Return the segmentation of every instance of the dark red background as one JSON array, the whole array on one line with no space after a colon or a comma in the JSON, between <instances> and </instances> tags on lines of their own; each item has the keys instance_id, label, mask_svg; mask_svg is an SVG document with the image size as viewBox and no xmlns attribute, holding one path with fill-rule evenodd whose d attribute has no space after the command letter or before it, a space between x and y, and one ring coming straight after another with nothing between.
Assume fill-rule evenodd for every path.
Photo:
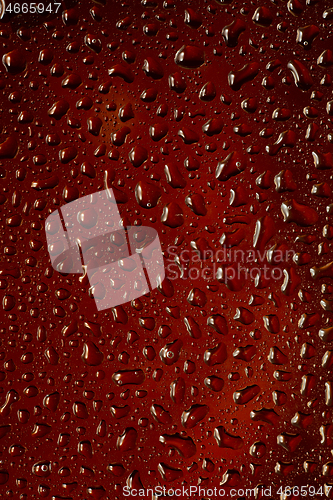
<instances>
[{"instance_id":1,"label":"dark red background","mask_svg":"<svg viewBox=\"0 0 333 500\"><path fill-rule=\"evenodd\" d=\"M1 488L4 498L123 498L122 486L142 483L144 487L191 485L213 487L233 476L240 487L272 486L275 495L279 486L331 484L333 471L331 448L332 414L325 400L325 383L332 379L331 368L321 368L323 354L333 347L318 337L318 330L331 322L331 312L322 309L319 301L330 298L330 279L312 280L309 268L331 262L330 228L323 236L323 227L330 224L330 193L324 197L311 193L313 185L325 182L331 187L331 164L324 170L315 168L312 152L331 153L331 120L325 108L332 95L330 60L325 68L316 61L332 44L332 14L325 14L331 2L229 2L147 2L63 2L60 15L6 15L0 24L1 56L16 51L1 68L1 195L1 243L0 280L3 309L1 315L1 435ZM281 269L294 268L301 282L291 294L281 292L282 279L258 286L248 279L240 291L233 291L214 277L171 280L134 303L98 313L89 292L89 283L77 275L62 276L50 267L43 222L58 206L106 187L114 188L125 225L150 225L159 231L168 274L168 246L195 253L190 244L202 237L217 251L222 233L246 227L237 249L251 249L257 221L266 216L273 235L263 248L286 244L288 249L309 254L309 263L301 267L292 262L280 264ZM281 203L292 199L317 211L319 221L308 227L282 221ZM232 152L238 153L246 170L224 182L215 178L217 164ZM204 65L186 70L174 62L175 53L185 44L204 50ZM197 452L188 459L159 441L161 435L177 433L192 439ZM234 91L228 83L228 74L256 61L260 65L257 77ZM312 75L313 83L306 91L297 87L288 63L298 58ZM138 386L117 386L111 377L119 370L143 370L146 379ZM208 405L209 412L193 429L184 429L180 416L193 405ZM244 441L239 449L218 447L213 429L221 426ZM235 47L229 47L221 33L224 26L241 19L246 26ZM166 366L159 354L163 346L180 338L183 343L178 361ZM223 364L207 366L203 353L224 341L228 356ZM277 192L273 176L289 168L297 187L293 191ZM235 405L232 393L251 385L259 385L260 393L246 405ZM81 356L86 342L93 342L104 356L98 366L89 366ZM286 130L294 131L295 141L272 156L265 150ZM313 24L319 30L309 49L296 42L297 30ZM117 438L128 428L136 429L136 442L128 452L117 449ZM229 332L224 337L206 323L211 314L225 315ZM293 452L276 444L283 432L298 435L303 439ZM275 424L250 419L251 410L273 409L277 415ZM198 216L185 202L186 196L202 195L207 214ZM147 149L148 160L134 168L128 155L137 144ZM185 396L178 404L170 396L170 384L178 378L184 379ZM233 357L236 347L255 345L256 356L248 362ZM147 57L160 64L163 76L156 80L142 70ZM223 131L209 137L201 128L213 117L223 121ZM185 79L186 89L180 94L170 88L168 76L177 72ZM150 411L153 404L161 405L171 416L169 423L158 423ZM178 470L181 477L167 483L157 468L161 463ZM210 103L199 98L199 91L208 81L214 84L217 95ZM263 316L275 314L280 322L280 331L274 335L264 327ZM192 316L201 328L202 338L192 339L183 318ZM203 383L211 374L224 379L224 389L215 393ZM287 357L279 367L267 359L271 348L278 347ZM170 227L170 220L160 221L166 206L181 216L177 227ZM252 311L254 319L247 325L234 318L239 306ZM118 64L135 78L130 83L107 72ZM175 165L183 178L168 184L164 165ZM62 117L50 116L49 111L61 98L69 104ZM186 145L178 132L186 126L198 135L196 142ZM267 452L259 459L248 453L252 443L263 442ZM229 204L230 190L243 186L241 206ZM163 125L168 135L154 142L149 131L153 125ZM109 138L123 127L131 129L122 146ZM314 324L300 329L298 322L303 314L317 313ZM122 124L118 111L130 102L134 116ZM188 298L193 288L203 291L203 303L196 307ZM227 225L226 216L248 215L248 224ZM313 389L301 393L302 376L315 375ZM128 405L128 414L120 419L113 417L110 407ZM198 171L188 171L183 163L190 155L200 161ZM257 98L255 112L247 113L240 104L247 98ZM149 104L140 97L147 88L156 89L157 98ZM311 416L298 428L291 421L296 411ZM100 117L99 135L89 132L89 119ZM272 374L279 369L292 374L287 382L277 381ZM52 411L44 398L58 392L59 404ZM286 121L275 120L272 115L276 108L288 109ZM285 392L285 404L275 406L272 391ZM306 140L307 127L314 122L319 128L313 140ZM311 358L300 357L303 343L311 344ZM256 184L258 176L270 170L264 189ZM142 182L145 201L135 198L135 187ZM172 331L166 340L159 335L161 325L168 325ZM261 296L262 304L254 307L248 304L252 294ZM256 9L263 6L271 12L259 11L260 24L252 19ZM81 418L72 406L77 402L86 406ZM88 109L79 109L78 100L89 96ZM313 236L311 244L295 240L299 235ZM185 10L191 7L192 24L184 22ZM155 359L146 358L144 348L153 347ZM193 374L183 366L188 360L195 364ZM276 70L266 69L269 62L278 59ZM244 138L237 131L240 124L249 132ZM44 472L34 465L44 461L48 469ZM307 302L302 301L299 290L308 292ZM256 329L260 331L256 338L249 334ZM6 407L6 396L14 404ZM147 199L154 207L145 208Z\"/></svg>"}]
</instances>

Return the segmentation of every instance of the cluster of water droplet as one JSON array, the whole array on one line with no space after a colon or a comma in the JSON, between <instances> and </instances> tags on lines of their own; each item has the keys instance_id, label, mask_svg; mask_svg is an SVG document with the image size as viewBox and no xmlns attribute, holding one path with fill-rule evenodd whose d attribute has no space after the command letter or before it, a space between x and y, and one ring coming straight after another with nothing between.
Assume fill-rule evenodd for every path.
<instances>
[{"instance_id":1,"label":"cluster of water droplet","mask_svg":"<svg viewBox=\"0 0 333 500\"><path fill-rule=\"evenodd\" d=\"M331 96L333 56L330 41L333 12L328 2L290 0L286 2L193 1L188 5L170 0L135 2L89 2L65 9L60 15L4 16L0 31L2 63L1 73L0 202L2 227L0 269L3 317L1 326L0 483L6 498L123 498L123 487L138 488L168 484L257 488L257 499L263 486L333 484L332 437L332 283L331 242L333 235L331 195L333 158L331 124L333 106ZM44 231L45 218L61 205L110 186L115 194L124 226L147 224L158 230L164 251L167 277L159 289L124 306L97 313L86 276L60 275L50 267ZM212 262L210 257L224 247L233 258ZM280 270L279 279L262 275L263 268ZM82 216L80 222L90 228L96 221ZM257 261L243 262L250 248Z\"/></svg>"}]
</instances>

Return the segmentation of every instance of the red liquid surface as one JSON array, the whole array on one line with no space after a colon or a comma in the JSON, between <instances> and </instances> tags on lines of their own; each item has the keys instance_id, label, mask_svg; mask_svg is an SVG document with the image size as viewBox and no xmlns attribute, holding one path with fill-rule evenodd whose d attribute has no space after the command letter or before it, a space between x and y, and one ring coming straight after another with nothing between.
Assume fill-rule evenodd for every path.
<instances>
[{"instance_id":1,"label":"red liquid surface","mask_svg":"<svg viewBox=\"0 0 333 500\"><path fill-rule=\"evenodd\" d=\"M256 495L261 499L260 486L271 487L271 498L280 498L279 487L316 486L315 498L332 497L328 485L333 484L332 433L332 265L331 240L333 236L331 196L332 181L332 12L329 2L198 2L149 1L137 2L65 2L58 13L5 15L0 25L1 67L0 207L2 229L0 267L1 302L0 487L3 498L123 499L125 486L134 489L163 486L169 489L193 486L225 489L225 498L231 498L231 488L258 488ZM108 187L113 188L125 226L146 225L158 230L165 258L166 280L148 295L114 309L97 312L86 277L62 275L51 268L43 223L49 214L66 203ZM193 498L218 498L197 493ZM215 258L203 260L211 251Z\"/></svg>"}]
</instances>

